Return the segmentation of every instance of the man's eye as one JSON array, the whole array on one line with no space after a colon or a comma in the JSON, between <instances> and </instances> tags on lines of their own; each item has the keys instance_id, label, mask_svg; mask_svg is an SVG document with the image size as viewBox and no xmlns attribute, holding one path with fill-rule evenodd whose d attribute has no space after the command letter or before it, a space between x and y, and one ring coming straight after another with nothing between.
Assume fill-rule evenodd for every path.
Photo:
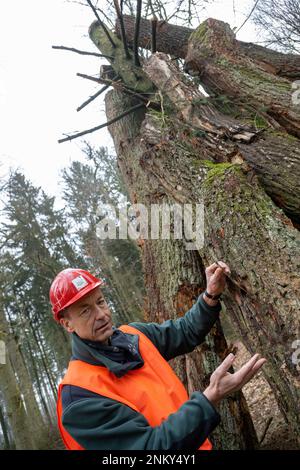
<instances>
[{"instance_id":1,"label":"man's eye","mask_svg":"<svg viewBox=\"0 0 300 470\"><path fill-rule=\"evenodd\" d=\"M87 314L89 311L88 307L87 309L83 310L81 313L81 315Z\"/></svg>"},{"instance_id":2,"label":"man's eye","mask_svg":"<svg viewBox=\"0 0 300 470\"><path fill-rule=\"evenodd\" d=\"M98 302L98 304L104 304L105 302L105 300L104 299L100 299Z\"/></svg>"}]
</instances>

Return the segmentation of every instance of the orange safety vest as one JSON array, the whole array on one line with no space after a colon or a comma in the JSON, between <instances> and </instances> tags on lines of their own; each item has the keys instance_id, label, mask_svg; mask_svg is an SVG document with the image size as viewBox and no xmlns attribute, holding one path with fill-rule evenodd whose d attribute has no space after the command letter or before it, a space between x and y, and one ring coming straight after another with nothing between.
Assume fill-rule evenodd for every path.
<instances>
[{"instance_id":1,"label":"orange safety vest","mask_svg":"<svg viewBox=\"0 0 300 470\"><path fill-rule=\"evenodd\" d=\"M145 364L140 368L128 371L123 377L118 378L104 366L91 365L83 361L77 360L70 361L67 372L59 386L57 406L58 424L62 438L67 449L72 450L86 450L74 440L62 425L62 408L61 393L64 385L71 385L81 387L90 391L123 403L143 415L152 427L158 426L171 414L177 411L189 398L185 388L168 363L149 339L138 330L127 325L123 325L119 329L125 333L138 334L139 338L139 349ZM199 449L204 450L212 450L212 445L207 438Z\"/></svg>"}]
</instances>

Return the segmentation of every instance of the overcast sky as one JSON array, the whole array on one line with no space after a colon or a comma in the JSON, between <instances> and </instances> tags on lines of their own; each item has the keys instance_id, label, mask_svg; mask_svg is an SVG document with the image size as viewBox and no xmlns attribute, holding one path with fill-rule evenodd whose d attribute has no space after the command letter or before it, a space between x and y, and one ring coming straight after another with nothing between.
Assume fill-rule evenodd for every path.
<instances>
[{"instance_id":1,"label":"overcast sky","mask_svg":"<svg viewBox=\"0 0 300 470\"><path fill-rule=\"evenodd\" d=\"M83 145L80 139L61 144L56 141L65 134L90 128L106 121L103 98L98 99L77 114L76 108L98 89L98 85L75 76L77 72L96 75L100 67L100 59L52 49L51 45L63 45L85 50L96 51L95 47L88 37L88 28L94 17L91 9L63 0L14 0L0 3L0 108L1 112L0 169L0 176L6 174L9 167L21 169L34 184L42 187L49 194L57 194L59 190L60 170L74 160L83 159L81 149ZM231 27L240 26L252 7L253 0L220 0L214 2L214 7L208 8L206 17L215 17L230 23ZM96 146L106 145L112 148L112 141L106 128L86 137L89 142ZM251 42L258 40L253 25L249 21L238 35L238 39Z\"/></svg>"}]
</instances>

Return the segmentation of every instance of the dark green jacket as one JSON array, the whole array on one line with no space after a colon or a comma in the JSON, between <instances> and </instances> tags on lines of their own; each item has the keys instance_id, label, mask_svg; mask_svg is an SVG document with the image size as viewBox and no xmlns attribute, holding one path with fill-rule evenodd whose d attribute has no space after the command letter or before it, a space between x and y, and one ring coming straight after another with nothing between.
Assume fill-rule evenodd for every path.
<instances>
[{"instance_id":1,"label":"dark green jacket","mask_svg":"<svg viewBox=\"0 0 300 470\"><path fill-rule=\"evenodd\" d=\"M91 392L83 388L66 385L63 389L62 394L63 416L62 421L65 428L80 445L88 450L197 450L214 429L220 423L220 416L213 406L200 391L193 392L189 400L182 405L176 413L172 414L159 426L151 427L143 415L119 402ZM197 301L184 317L176 320L168 320L161 324L153 323L129 323L146 335L152 342L167 361L175 357L192 351L197 345L201 344L217 319L221 308L220 302L216 307L209 307L200 295ZM79 359L92 364L104 365L119 378L129 370L141 368L144 363L139 353L138 342L138 335L127 335L116 328L111 338L111 345L105 346L100 343L83 340L75 334L72 335L72 359Z\"/></svg>"}]
</instances>

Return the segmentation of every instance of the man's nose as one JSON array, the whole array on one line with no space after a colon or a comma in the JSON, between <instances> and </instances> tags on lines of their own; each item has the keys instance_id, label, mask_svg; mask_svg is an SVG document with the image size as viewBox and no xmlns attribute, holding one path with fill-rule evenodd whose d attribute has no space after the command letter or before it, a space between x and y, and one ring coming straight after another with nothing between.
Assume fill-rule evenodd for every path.
<instances>
[{"instance_id":1,"label":"man's nose","mask_svg":"<svg viewBox=\"0 0 300 470\"><path fill-rule=\"evenodd\" d=\"M95 308L95 314L97 319L101 319L105 317L105 313L103 309L98 305L96 303Z\"/></svg>"}]
</instances>

